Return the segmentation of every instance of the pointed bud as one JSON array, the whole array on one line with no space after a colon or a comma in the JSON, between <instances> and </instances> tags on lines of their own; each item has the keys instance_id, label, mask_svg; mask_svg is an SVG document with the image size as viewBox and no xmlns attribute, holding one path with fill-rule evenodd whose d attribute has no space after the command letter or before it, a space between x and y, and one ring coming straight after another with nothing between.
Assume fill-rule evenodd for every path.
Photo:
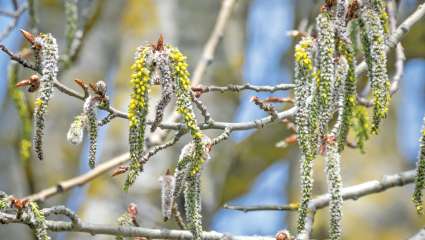
<instances>
[{"instance_id":1,"label":"pointed bud","mask_svg":"<svg viewBox=\"0 0 425 240\"><path fill-rule=\"evenodd\" d=\"M32 45L35 43L35 38L33 34L29 32L22 29L20 29L20 31L25 39Z\"/></svg>"}]
</instances>

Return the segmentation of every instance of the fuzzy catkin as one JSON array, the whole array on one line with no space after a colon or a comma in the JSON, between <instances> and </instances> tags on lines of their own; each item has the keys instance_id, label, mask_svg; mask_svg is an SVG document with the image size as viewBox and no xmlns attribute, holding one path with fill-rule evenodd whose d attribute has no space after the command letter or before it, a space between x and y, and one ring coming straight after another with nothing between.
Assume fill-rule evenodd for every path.
<instances>
[{"instance_id":1,"label":"fuzzy catkin","mask_svg":"<svg viewBox=\"0 0 425 240\"><path fill-rule=\"evenodd\" d=\"M295 122L297 130L297 141L303 153L310 159L314 157L313 143L314 139L312 131L315 131L315 119L311 117L311 99L311 95L313 87L313 81L314 77L313 70L313 39L310 37L305 37L295 46L295 74L294 79L295 85L295 103L297 107L297 111L295 117Z\"/></svg>"},{"instance_id":2,"label":"fuzzy catkin","mask_svg":"<svg viewBox=\"0 0 425 240\"><path fill-rule=\"evenodd\" d=\"M326 172L328 187L328 192L330 193L329 212L330 212L329 239L334 240L341 239L342 227L341 221L342 219L342 206L343 202L342 193L342 183L340 163L340 154L338 149L338 145L336 141L333 141L327 145L326 162Z\"/></svg>"},{"instance_id":3,"label":"fuzzy catkin","mask_svg":"<svg viewBox=\"0 0 425 240\"><path fill-rule=\"evenodd\" d=\"M76 116L73 122L72 122L67 134L67 140L71 143L76 145L81 143L83 139L84 131L85 126L86 128L86 116L83 114L79 114L81 115Z\"/></svg>"},{"instance_id":4,"label":"fuzzy catkin","mask_svg":"<svg viewBox=\"0 0 425 240\"><path fill-rule=\"evenodd\" d=\"M161 122L163 118L165 108L171 100L172 95L175 91L175 82L172 75L171 63L168 52L167 48L166 51L162 51L157 54L156 60L156 64L159 70L160 76L159 82L161 86L161 96L159 101L156 107L155 112L156 113L155 118L151 126L151 132L155 131L158 126Z\"/></svg>"},{"instance_id":5,"label":"fuzzy catkin","mask_svg":"<svg viewBox=\"0 0 425 240\"><path fill-rule=\"evenodd\" d=\"M85 117L87 122L86 124L86 128L89 135L89 165L92 170L95 166L96 160L97 142L98 128L96 116L96 109L99 103L97 97L93 96L89 96L85 101L83 108L83 113Z\"/></svg>"},{"instance_id":6,"label":"fuzzy catkin","mask_svg":"<svg viewBox=\"0 0 425 240\"><path fill-rule=\"evenodd\" d=\"M348 68L345 73L344 88L344 106L341 113L341 123L339 133L337 136L338 147L340 152L343 150L345 145L350 126L350 124L353 114L353 109L356 105L357 102L356 97L356 89L357 79L355 75L355 70L356 64L353 50L351 46L351 42L347 42L346 40L340 39L337 43L337 48L339 52L345 60Z\"/></svg>"},{"instance_id":7,"label":"fuzzy catkin","mask_svg":"<svg viewBox=\"0 0 425 240\"><path fill-rule=\"evenodd\" d=\"M381 120L387 117L388 107L390 100L390 82L388 78L386 66L387 60L385 50L384 31L377 13L370 9L363 9L360 16L361 21L360 23L362 31L361 33L362 41L368 67L368 74L373 94L373 101L374 105L373 112L373 120L371 130L372 134L377 134Z\"/></svg>"},{"instance_id":8,"label":"fuzzy catkin","mask_svg":"<svg viewBox=\"0 0 425 240\"><path fill-rule=\"evenodd\" d=\"M150 47L142 47L137 50L135 57L135 62L132 66L133 73L131 76L131 82L133 90L130 101L128 113L129 115L129 134L130 156L131 164L130 162L130 167L123 190L128 191L129 186L133 184L140 170L141 165L139 161L142 156L144 145L144 136L146 124L146 118L148 111L148 97L151 69L151 65L145 61L149 52L151 52Z\"/></svg>"},{"instance_id":9,"label":"fuzzy catkin","mask_svg":"<svg viewBox=\"0 0 425 240\"><path fill-rule=\"evenodd\" d=\"M386 4L384 0L371 0L372 8L378 15L380 20L380 22L383 28L384 34L388 34L389 32L389 17L386 11Z\"/></svg>"},{"instance_id":10,"label":"fuzzy catkin","mask_svg":"<svg viewBox=\"0 0 425 240\"><path fill-rule=\"evenodd\" d=\"M175 180L175 188L173 192L173 201L175 202L178 197L184 188L184 184L188 175L190 168L190 164L192 160L194 149L194 145L192 142L187 144L182 148L177 164L174 174Z\"/></svg>"},{"instance_id":11,"label":"fuzzy catkin","mask_svg":"<svg viewBox=\"0 0 425 240\"><path fill-rule=\"evenodd\" d=\"M58 47L55 38L50 34L40 34L35 40L36 44L40 46L41 48L37 55L40 60L40 66L42 75L40 79L40 93L39 97L35 100L34 117L34 125L33 144L33 148L35 155L39 160L43 160L44 156L42 148L42 138L44 134L43 132L45 124L45 114L47 113L47 109L48 103L53 93L53 83L57 80L58 66L57 67L58 59Z\"/></svg>"},{"instance_id":12,"label":"fuzzy catkin","mask_svg":"<svg viewBox=\"0 0 425 240\"><path fill-rule=\"evenodd\" d=\"M173 175L167 173L166 175L165 175L160 178L161 188L161 203L162 215L164 219L164 221L166 221L171 218L172 212L173 199L175 187L176 183L175 178Z\"/></svg>"},{"instance_id":13,"label":"fuzzy catkin","mask_svg":"<svg viewBox=\"0 0 425 240\"><path fill-rule=\"evenodd\" d=\"M189 230L192 232L194 240L201 240L202 230L202 226L201 203L200 180L200 173L196 173L195 175L189 175L185 183L185 189L184 193L185 201L185 206L186 220L188 224Z\"/></svg>"},{"instance_id":14,"label":"fuzzy catkin","mask_svg":"<svg viewBox=\"0 0 425 240\"><path fill-rule=\"evenodd\" d=\"M306 156L302 155L300 161L301 195L300 205L298 210L297 231L299 234L304 230L305 226L305 222L308 212L308 204L312 196L312 192L314 180L313 175L313 159L307 159Z\"/></svg>"},{"instance_id":15,"label":"fuzzy catkin","mask_svg":"<svg viewBox=\"0 0 425 240\"><path fill-rule=\"evenodd\" d=\"M419 140L420 144L420 149L418 155L418 159L417 163L416 174L414 192L412 198L413 201L415 205L417 213L422 215L423 213L423 190L425 187L425 118L424 116L423 123L423 124L421 132L421 136Z\"/></svg>"},{"instance_id":16,"label":"fuzzy catkin","mask_svg":"<svg viewBox=\"0 0 425 240\"><path fill-rule=\"evenodd\" d=\"M295 95L297 110L295 119L297 134L297 140L302 152L300 163L301 175L301 203L298 212L297 228L300 233L304 228L308 203L311 198L313 183L313 170L312 166L315 155L317 142L314 131L316 130L317 118L313 118L317 114L312 114L311 108L314 106L312 102L312 96L314 80L313 65L313 47L314 43L312 37L305 37L295 46L295 85L296 83Z\"/></svg>"},{"instance_id":17,"label":"fuzzy catkin","mask_svg":"<svg viewBox=\"0 0 425 240\"><path fill-rule=\"evenodd\" d=\"M328 12L324 12L317 17L318 45L319 72L317 80L318 89L317 100L320 112L319 119L319 124L320 140L324 137L327 131L327 128L330 117L329 110L331 103L332 90L335 80L334 76L335 74L335 64L334 60L335 48L335 27L332 18Z\"/></svg>"}]
</instances>

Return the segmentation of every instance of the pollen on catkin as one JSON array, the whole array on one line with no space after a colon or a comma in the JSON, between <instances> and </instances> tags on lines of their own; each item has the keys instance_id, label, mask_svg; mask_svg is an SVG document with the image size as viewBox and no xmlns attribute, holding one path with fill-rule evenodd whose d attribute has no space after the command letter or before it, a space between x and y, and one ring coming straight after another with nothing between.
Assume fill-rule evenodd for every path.
<instances>
[{"instance_id":1,"label":"pollen on catkin","mask_svg":"<svg viewBox=\"0 0 425 240\"><path fill-rule=\"evenodd\" d=\"M295 117L295 121L297 133L297 140L302 152L310 159L314 158L312 141L314 141L312 131L315 131L315 119L311 117L310 106L311 108L311 96L314 82L313 63L313 50L314 40L310 37L305 37L295 46L295 72L294 76L295 88L295 103L297 107L297 111Z\"/></svg>"},{"instance_id":2,"label":"pollen on catkin","mask_svg":"<svg viewBox=\"0 0 425 240\"><path fill-rule=\"evenodd\" d=\"M133 184L140 170L141 165L139 161L142 156L144 145L144 138L146 122L146 118L148 111L148 102L149 98L148 94L150 86L150 82L152 66L146 61L147 55L151 53L150 47L140 47L137 51L135 57L135 61L131 68L133 72L131 76L131 83L133 90L131 97L128 111L129 125L130 160L131 160L129 172L123 190L128 191L129 186Z\"/></svg>"},{"instance_id":3,"label":"pollen on catkin","mask_svg":"<svg viewBox=\"0 0 425 240\"><path fill-rule=\"evenodd\" d=\"M416 172L415 185L413 194L412 198L413 202L415 205L417 213L422 215L423 213L423 190L425 187L425 118L424 116L423 123L423 124L421 132L421 136L419 140L420 144L420 149L418 154L418 158Z\"/></svg>"},{"instance_id":4,"label":"pollen on catkin","mask_svg":"<svg viewBox=\"0 0 425 240\"><path fill-rule=\"evenodd\" d=\"M318 41L318 63L320 71L317 80L318 90L316 95L320 113L319 118L319 124L320 140L324 137L327 131L327 128L330 117L329 111L331 103L332 87L335 81L335 63L334 59L335 51L335 28L330 13L326 12L322 12L316 19L317 23Z\"/></svg>"},{"instance_id":5,"label":"pollen on catkin","mask_svg":"<svg viewBox=\"0 0 425 240\"><path fill-rule=\"evenodd\" d=\"M381 120L387 117L388 107L390 100L390 82L388 78L386 66L387 60L385 50L384 32L379 17L375 11L371 9L363 9L361 13L361 20L360 24L362 30L361 35L363 47L365 54L368 67L368 73L373 95L373 102L374 106L373 111L373 119L371 129L372 134L377 134Z\"/></svg>"},{"instance_id":6,"label":"pollen on catkin","mask_svg":"<svg viewBox=\"0 0 425 240\"><path fill-rule=\"evenodd\" d=\"M330 193L329 212L330 212L329 239L334 240L341 239L342 227L341 220L342 222L342 206L343 202L342 193L342 181L340 163L340 154L338 149L338 145L336 141L332 141L327 145L326 162L326 172L328 187L328 192Z\"/></svg>"},{"instance_id":7,"label":"pollen on catkin","mask_svg":"<svg viewBox=\"0 0 425 240\"><path fill-rule=\"evenodd\" d=\"M45 123L45 115L47 112L47 108L49 101L52 96L53 92L53 83L57 80L58 66L58 47L55 38L50 34L40 34L35 40L36 44L40 46L41 50L37 52L37 56L40 60L40 67L42 75L40 79L40 94L37 98L35 102L34 113L34 125L33 144L33 148L35 155L39 160L43 160L42 140Z\"/></svg>"},{"instance_id":8,"label":"pollen on catkin","mask_svg":"<svg viewBox=\"0 0 425 240\"><path fill-rule=\"evenodd\" d=\"M297 135L297 140L302 152L300 163L301 175L301 203L298 212L298 219L297 228L300 233L304 228L305 222L305 218L307 214L307 206L311 196L313 184L313 169L312 167L317 148L317 139L315 134L317 123L317 114L311 113L314 111L310 110L314 107L313 97L315 74L313 69L313 56L314 40L310 37L305 37L295 46L295 97L297 109L295 120Z\"/></svg>"},{"instance_id":9,"label":"pollen on catkin","mask_svg":"<svg viewBox=\"0 0 425 240\"><path fill-rule=\"evenodd\" d=\"M172 61L173 69L173 75L176 80L177 112L181 114L184 122L191 134L195 147L195 152L191 166L190 174L194 175L199 172L202 165L206 159L203 158L205 145L202 140L203 136L204 136L197 124L196 118L193 110L191 98L191 83L189 79L189 73L187 69L188 65L186 62L186 57L176 48L168 46L170 49L170 57Z\"/></svg>"}]
</instances>

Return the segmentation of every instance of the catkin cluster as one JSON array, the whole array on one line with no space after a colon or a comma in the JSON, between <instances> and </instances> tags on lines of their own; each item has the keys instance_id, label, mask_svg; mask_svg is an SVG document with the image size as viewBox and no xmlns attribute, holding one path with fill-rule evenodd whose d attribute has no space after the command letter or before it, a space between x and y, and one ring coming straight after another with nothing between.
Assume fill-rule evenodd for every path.
<instances>
[{"instance_id":1,"label":"catkin cluster","mask_svg":"<svg viewBox=\"0 0 425 240\"><path fill-rule=\"evenodd\" d=\"M316 34L305 35L295 47L295 69L294 73L295 95L297 110L295 118L297 138L302 154L300 158L301 176L301 197L297 228L299 233L304 231L308 209L308 204L312 194L313 182L313 161L318 153L325 155L327 162L326 172L328 181L328 188L331 196L330 205L330 239L341 239L341 213L342 199L341 193L342 183L340 169L340 153L346 144L350 128L354 130L359 148L363 151L364 142L368 139L369 127L366 110L358 105L356 88L357 82L355 71L356 63L352 40L357 38L357 33L352 33L347 25L352 21L360 21L360 34L368 68L368 74L373 96L373 102L374 112L372 122L371 132L376 133L382 119L386 117L390 96L389 89L390 85L387 74L385 48L385 26L387 22L384 1L375 0L365 5L360 9L349 7L347 1L326 1L321 12L316 19ZM350 4L357 4L357 1L350 1ZM354 13L349 11L359 11Z\"/></svg>"},{"instance_id":2,"label":"catkin cluster","mask_svg":"<svg viewBox=\"0 0 425 240\"><path fill-rule=\"evenodd\" d=\"M93 169L95 167L96 159L97 143L98 127L98 123L96 113L97 108L103 104L108 101L106 95L106 85L104 81L98 81L93 87L93 92L85 99L83 107L83 112L79 115L76 116L70 127L68 131L67 138L68 141L73 144L79 144L82 142L85 128L89 136L89 148L88 157L89 167Z\"/></svg>"}]
</instances>

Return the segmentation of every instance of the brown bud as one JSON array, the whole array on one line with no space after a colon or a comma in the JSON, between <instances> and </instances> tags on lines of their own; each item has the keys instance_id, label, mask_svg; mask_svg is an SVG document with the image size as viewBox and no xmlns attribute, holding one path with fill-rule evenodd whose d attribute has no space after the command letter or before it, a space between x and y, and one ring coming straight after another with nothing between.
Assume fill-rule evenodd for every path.
<instances>
[{"instance_id":1,"label":"brown bud","mask_svg":"<svg viewBox=\"0 0 425 240\"><path fill-rule=\"evenodd\" d=\"M38 89L40 85L40 81L38 75L31 75L29 79L25 79L21 81L16 84L16 87L18 87L31 86L28 89L29 92L34 92Z\"/></svg>"},{"instance_id":2,"label":"brown bud","mask_svg":"<svg viewBox=\"0 0 425 240\"><path fill-rule=\"evenodd\" d=\"M156 43L157 44L152 44L152 49L153 47L154 51L163 51L164 49L164 39L162 34L160 34L159 38Z\"/></svg>"},{"instance_id":3,"label":"brown bud","mask_svg":"<svg viewBox=\"0 0 425 240\"><path fill-rule=\"evenodd\" d=\"M11 199L11 206L16 208L17 209L21 209L25 207L27 205L29 201L28 199L19 199L15 197L12 196Z\"/></svg>"},{"instance_id":4,"label":"brown bud","mask_svg":"<svg viewBox=\"0 0 425 240\"><path fill-rule=\"evenodd\" d=\"M128 171L129 167L127 166L120 166L114 170L112 174L112 177L123 174L124 173Z\"/></svg>"},{"instance_id":5,"label":"brown bud","mask_svg":"<svg viewBox=\"0 0 425 240\"><path fill-rule=\"evenodd\" d=\"M33 34L29 32L22 29L20 29L20 31L25 39L32 45L35 43L35 38Z\"/></svg>"}]
</instances>

